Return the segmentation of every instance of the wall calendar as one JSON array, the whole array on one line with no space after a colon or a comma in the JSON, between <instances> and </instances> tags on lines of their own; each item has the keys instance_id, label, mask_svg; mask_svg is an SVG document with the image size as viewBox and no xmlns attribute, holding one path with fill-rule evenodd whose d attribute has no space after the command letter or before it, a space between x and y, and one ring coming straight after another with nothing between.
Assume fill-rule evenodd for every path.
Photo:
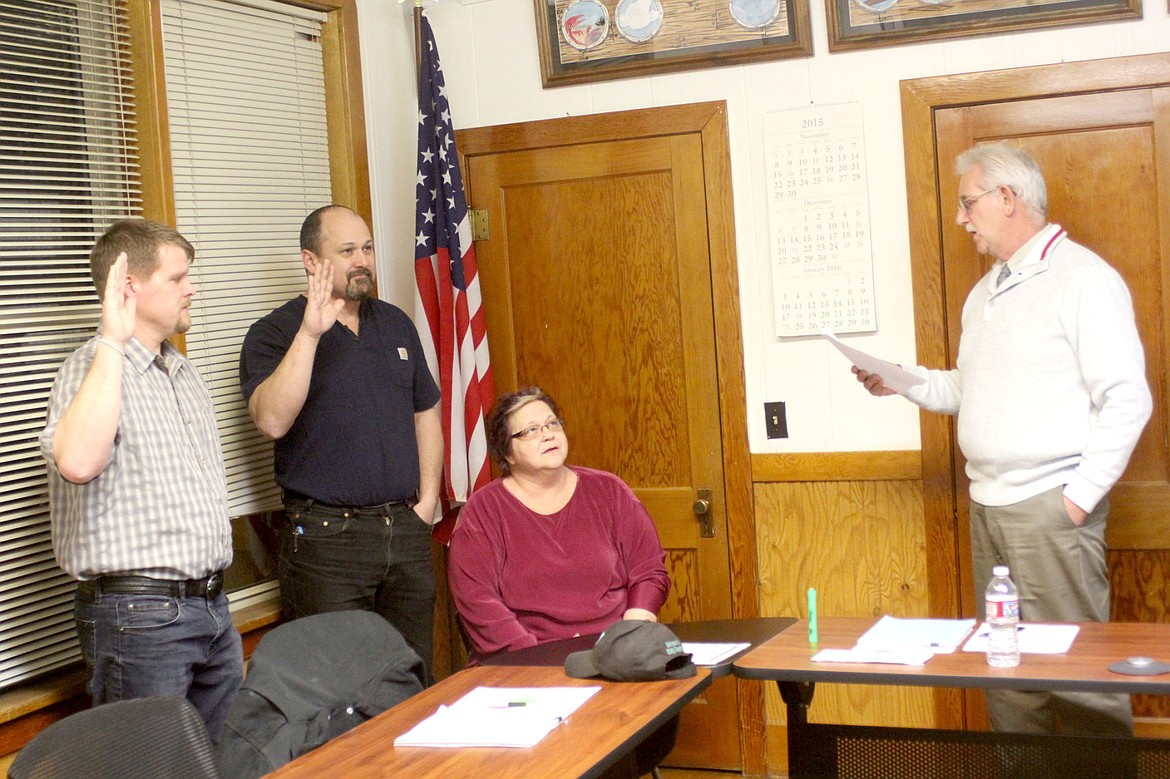
<instances>
[{"instance_id":1,"label":"wall calendar","mask_svg":"<svg viewBox=\"0 0 1170 779\"><path fill-rule=\"evenodd\" d=\"M825 327L836 333L871 332L877 329L869 219L867 180L861 104L855 103L801 106L764 115L764 132L776 327L779 337L816 335Z\"/></svg>"}]
</instances>

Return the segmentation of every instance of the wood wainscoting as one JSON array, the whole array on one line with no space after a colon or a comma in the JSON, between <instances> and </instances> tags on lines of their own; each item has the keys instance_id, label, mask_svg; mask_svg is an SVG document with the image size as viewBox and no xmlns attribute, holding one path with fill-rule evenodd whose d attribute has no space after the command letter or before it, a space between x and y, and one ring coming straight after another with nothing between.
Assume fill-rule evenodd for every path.
<instances>
[{"instance_id":1,"label":"wood wainscoting","mask_svg":"<svg viewBox=\"0 0 1170 779\"><path fill-rule=\"evenodd\" d=\"M752 468L757 527L761 615L807 615L807 589L816 588L819 615L928 617L945 615L931 614L927 559L934 553L954 557L957 549L929 549L924 523L921 454L917 451L862 452L752 455ZM830 685L818 688L810 712L810 721L863 725L896 724L917 727L955 727L961 725L961 698L952 691L937 692L925 688ZM787 772L786 713L774 684L766 688L767 762L770 776Z\"/></svg>"}]
</instances>

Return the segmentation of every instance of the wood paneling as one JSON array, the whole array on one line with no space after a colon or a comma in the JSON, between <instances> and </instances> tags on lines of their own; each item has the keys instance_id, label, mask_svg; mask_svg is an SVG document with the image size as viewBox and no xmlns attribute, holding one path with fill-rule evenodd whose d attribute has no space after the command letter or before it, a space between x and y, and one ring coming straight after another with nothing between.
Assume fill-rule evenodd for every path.
<instances>
[{"instance_id":1,"label":"wood paneling","mask_svg":"<svg viewBox=\"0 0 1170 779\"><path fill-rule=\"evenodd\" d=\"M1157 622L1170 622L1170 550L1111 550L1107 554L1111 590L1113 619L1121 620L1141 615L1142 621ZM1139 695L1133 698L1134 717L1157 718L1170 718L1170 697ZM1170 723L1164 719L1159 725L1163 728L1170 727Z\"/></svg>"},{"instance_id":2,"label":"wood paneling","mask_svg":"<svg viewBox=\"0 0 1170 779\"><path fill-rule=\"evenodd\" d=\"M671 584L671 590L667 601L659 612L659 620L664 623L694 622L702 620L702 614L699 593L698 561L693 550L686 549L680 550L667 548L666 565Z\"/></svg>"},{"instance_id":3,"label":"wood paneling","mask_svg":"<svg viewBox=\"0 0 1170 779\"><path fill-rule=\"evenodd\" d=\"M863 481L920 480L922 475L921 453L915 450L909 451L882 451L778 454L753 454L751 458L753 482Z\"/></svg>"},{"instance_id":4,"label":"wood paneling","mask_svg":"<svg viewBox=\"0 0 1170 779\"><path fill-rule=\"evenodd\" d=\"M827 481L756 483L755 488L762 614L807 616L807 588L817 589L818 614L836 616L931 616L927 580L927 538L924 532L921 483L912 479L875 481L863 479L852 481ZM894 721L907 726L937 726L936 694L922 689L829 685L818 688L810 714L813 721L852 724L880 724ZM770 728L784 722L784 710L774 685L767 686L767 722ZM825 457L844 466L855 462L854 455ZM770 754L769 765L775 765L776 754Z\"/></svg>"}]
</instances>

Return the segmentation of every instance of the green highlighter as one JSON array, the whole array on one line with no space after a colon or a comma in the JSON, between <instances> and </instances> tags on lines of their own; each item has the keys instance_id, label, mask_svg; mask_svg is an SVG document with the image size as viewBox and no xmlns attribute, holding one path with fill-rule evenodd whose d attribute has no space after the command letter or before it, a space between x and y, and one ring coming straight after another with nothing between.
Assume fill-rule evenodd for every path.
<instances>
[{"instance_id":1,"label":"green highlighter","mask_svg":"<svg viewBox=\"0 0 1170 779\"><path fill-rule=\"evenodd\" d=\"M818 643L817 607L816 592L814 588L808 588L808 610L809 632L809 641L812 645Z\"/></svg>"}]
</instances>

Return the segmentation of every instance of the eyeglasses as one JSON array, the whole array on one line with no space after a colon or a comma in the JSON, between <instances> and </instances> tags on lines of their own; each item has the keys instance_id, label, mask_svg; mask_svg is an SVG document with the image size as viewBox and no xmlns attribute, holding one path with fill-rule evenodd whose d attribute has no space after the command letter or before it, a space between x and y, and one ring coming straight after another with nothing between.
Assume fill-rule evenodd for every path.
<instances>
[{"instance_id":1,"label":"eyeglasses","mask_svg":"<svg viewBox=\"0 0 1170 779\"><path fill-rule=\"evenodd\" d=\"M534 439L541 435L545 429L553 433L557 433L563 431L563 419L555 418L541 425L533 425L511 435L511 438L526 441Z\"/></svg>"},{"instance_id":2,"label":"eyeglasses","mask_svg":"<svg viewBox=\"0 0 1170 779\"><path fill-rule=\"evenodd\" d=\"M994 186L972 196L960 196L958 204L958 209L968 213L978 199L991 192L998 190L999 186Z\"/></svg>"}]
</instances>

